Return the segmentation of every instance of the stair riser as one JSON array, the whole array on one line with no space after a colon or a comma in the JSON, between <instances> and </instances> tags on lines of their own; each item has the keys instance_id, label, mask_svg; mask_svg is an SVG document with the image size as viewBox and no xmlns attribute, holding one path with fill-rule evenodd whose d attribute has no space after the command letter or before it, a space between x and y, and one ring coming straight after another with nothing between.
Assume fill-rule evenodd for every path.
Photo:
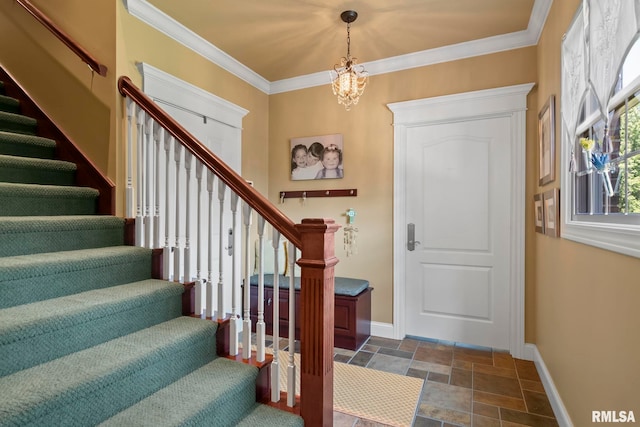
<instances>
[{"instance_id":1,"label":"stair riser","mask_svg":"<svg viewBox=\"0 0 640 427\"><path fill-rule=\"evenodd\" d=\"M26 135L37 135L37 126L27 123L21 123L3 119L4 118L0 118L0 131L20 133Z\"/></svg>"},{"instance_id":2,"label":"stair riser","mask_svg":"<svg viewBox=\"0 0 640 427\"><path fill-rule=\"evenodd\" d=\"M30 158L53 159L55 151L54 147L31 144L26 144L18 142L5 142L0 139L0 154L26 157Z\"/></svg>"},{"instance_id":3,"label":"stair riser","mask_svg":"<svg viewBox=\"0 0 640 427\"><path fill-rule=\"evenodd\" d=\"M12 196L2 195L0 198L0 216L48 216L71 215L91 215L96 213L97 199L93 198L80 197L76 198L68 198L61 203L59 198L49 199L45 197L29 196Z\"/></svg>"},{"instance_id":4,"label":"stair riser","mask_svg":"<svg viewBox=\"0 0 640 427\"><path fill-rule=\"evenodd\" d=\"M13 234L0 234L0 256L11 256L51 252L106 247L123 245L124 241L124 229L86 230L78 229L80 230L66 230L62 231L46 230L36 230Z\"/></svg>"},{"instance_id":5,"label":"stair riser","mask_svg":"<svg viewBox=\"0 0 640 427\"><path fill-rule=\"evenodd\" d=\"M4 182L34 184L72 186L75 181L75 171L61 171L31 168L7 167L0 168L0 181Z\"/></svg>"},{"instance_id":6,"label":"stair riser","mask_svg":"<svg viewBox=\"0 0 640 427\"><path fill-rule=\"evenodd\" d=\"M0 377L76 352L121 336L126 335L177 317L181 315L181 302L179 296L172 296L172 298L156 301L150 304L130 310L118 311L116 307L106 316L65 329L27 339L0 347L0 354L22 354L21 358L16 360L5 358L0 359ZM33 336L35 332L24 331L24 335Z\"/></svg>"},{"instance_id":7,"label":"stair riser","mask_svg":"<svg viewBox=\"0 0 640 427\"><path fill-rule=\"evenodd\" d=\"M83 270L77 270L51 275L46 275L35 277L32 273L29 277L22 279L8 280L1 284L3 297L0 301L0 309L38 301L70 295L95 289L101 289L150 278L151 266L151 260L145 261L134 259L130 264L112 265Z\"/></svg>"}]
</instances>

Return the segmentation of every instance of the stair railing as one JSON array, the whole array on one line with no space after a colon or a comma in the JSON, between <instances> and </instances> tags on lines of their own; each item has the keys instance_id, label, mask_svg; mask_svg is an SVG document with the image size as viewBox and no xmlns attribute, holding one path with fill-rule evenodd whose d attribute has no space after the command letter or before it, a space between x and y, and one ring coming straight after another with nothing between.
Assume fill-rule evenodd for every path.
<instances>
[{"instance_id":1,"label":"stair railing","mask_svg":"<svg viewBox=\"0 0 640 427\"><path fill-rule=\"evenodd\" d=\"M287 373L286 395L288 407L296 406L295 313L294 263L301 267L300 318L300 399L299 410L307 425L331 425L333 417L334 270L337 260L334 255L334 235L338 227L331 219L305 219L297 225L150 99L125 76L118 80L119 91L126 100L127 120L127 152L126 217L135 218L135 245L163 250L163 279L194 283L194 315L216 320L228 330L226 353L238 357L242 343L242 360L254 359L260 364L267 359L264 301L264 262L266 225L270 224L273 255L273 341L270 386L271 402L280 402L280 364ZM289 320L287 360L280 360L279 282L281 278L279 251L282 239L287 241L289 257ZM250 284L253 269L257 270L258 290L255 350L252 351ZM251 241L251 228L255 217L260 263L255 267L254 246ZM243 262L237 250L243 246ZM245 272L240 273L242 261ZM302 252L297 260L297 250ZM238 212L242 217L239 225Z\"/></svg>"},{"instance_id":2,"label":"stair railing","mask_svg":"<svg viewBox=\"0 0 640 427\"><path fill-rule=\"evenodd\" d=\"M39 9L28 0L17 0L15 1L28 12L47 29L61 41L95 72L102 76L106 76L107 72L107 67L96 59L84 48L72 38Z\"/></svg>"}]
</instances>

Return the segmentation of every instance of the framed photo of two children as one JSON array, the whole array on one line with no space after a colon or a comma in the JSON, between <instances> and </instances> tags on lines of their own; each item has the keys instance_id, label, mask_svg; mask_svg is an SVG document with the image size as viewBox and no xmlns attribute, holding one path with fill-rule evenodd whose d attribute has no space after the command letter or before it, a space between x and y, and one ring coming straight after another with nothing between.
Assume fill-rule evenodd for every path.
<instances>
[{"instance_id":1,"label":"framed photo of two children","mask_svg":"<svg viewBox=\"0 0 640 427\"><path fill-rule=\"evenodd\" d=\"M334 134L329 135L293 138L290 141L291 180L335 179L340 179L344 177L343 158L343 138L342 134Z\"/></svg>"}]
</instances>

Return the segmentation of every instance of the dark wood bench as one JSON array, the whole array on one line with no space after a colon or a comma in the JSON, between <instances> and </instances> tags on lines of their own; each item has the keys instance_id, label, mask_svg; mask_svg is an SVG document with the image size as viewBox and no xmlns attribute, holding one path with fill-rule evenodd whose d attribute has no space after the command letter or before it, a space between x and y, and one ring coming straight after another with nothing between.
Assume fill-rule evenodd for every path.
<instances>
[{"instance_id":1,"label":"dark wood bench","mask_svg":"<svg viewBox=\"0 0 640 427\"><path fill-rule=\"evenodd\" d=\"M371 294L373 290L369 285L368 281L364 280L340 277L335 277L335 291L334 342L335 347L356 350L370 337L371 301ZM279 311L280 337L288 337L289 325L289 276L279 275ZM273 335L273 285L274 279L273 274L264 274L264 316L267 334ZM250 311L254 332L257 319L258 274L250 277L250 298L251 302ZM295 277L294 282L296 299L295 324L295 338L299 340L299 321L300 277Z\"/></svg>"}]
</instances>

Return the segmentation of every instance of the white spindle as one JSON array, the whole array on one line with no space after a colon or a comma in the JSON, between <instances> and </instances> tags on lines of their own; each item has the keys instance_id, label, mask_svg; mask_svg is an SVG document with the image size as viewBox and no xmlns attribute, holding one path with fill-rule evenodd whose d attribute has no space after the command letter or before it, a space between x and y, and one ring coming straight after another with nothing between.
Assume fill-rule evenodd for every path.
<instances>
[{"instance_id":1,"label":"white spindle","mask_svg":"<svg viewBox=\"0 0 640 427\"><path fill-rule=\"evenodd\" d=\"M134 201L133 172L133 167L132 163L133 159L133 122L135 119L135 114L136 104L128 97L126 98L128 119L127 124L127 160L126 164L127 170L126 205L126 214L127 218L134 218Z\"/></svg>"},{"instance_id":2,"label":"white spindle","mask_svg":"<svg viewBox=\"0 0 640 427\"><path fill-rule=\"evenodd\" d=\"M143 204L144 182L143 178L144 174L144 136L145 112L141 108L138 113L137 128L137 178L136 182L137 194L136 212L135 231L135 244L138 246L143 246Z\"/></svg>"},{"instance_id":3,"label":"white spindle","mask_svg":"<svg viewBox=\"0 0 640 427\"><path fill-rule=\"evenodd\" d=\"M258 240L258 247L257 249L259 262L258 269L257 321L256 326L256 343L257 349L256 360L262 363L265 359L265 343L266 337L264 317L264 232L266 222L262 216L258 216L257 228ZM246 290L250 290L250 286L248 286Z\"/></svg>"},{"instance_id":4,"label":"white spindle","mask_svg":"<svg viewBox=\"0 0 640 427\"><path fill-rule=\"evenodd\" d=\"M206 285L206 300L205 304L207 317L213 318L214 314L214 296L213 273L213 248L212 244L213 238L213 202L214 180L215 176L212 171L208 170L207 181L208 202L207 206L208 212L208 246L207 250L208 256L208 275Z\"/></svg>"},{"instance_id":5,"label":"white spindle","mask_svg":"<svg viewBox=\"0 0 640 427\"><path fill-rule=\"evenodd\" d=\"M279 256L280 232L273 228L272 243L274 251L273 296L273 359L271 369L271 402L277 402L280 400L280 377L279 354L279 274Z\"/></svg>"},{"instance_id":6,"label":"white spindle","mask_svg":"<svg viewBox=\"0 0 640 427\"><path fill-rule=\"evenodd\" d=\"M184 283L191 282L193 275L191 265L191 249L190 245L191 225L191 214L190 216L192 202L191 197L191 171L193 155L189 151L185 150L186 189L186 196L185 205L186 209L185 220L185 238L184 261L183 259L184 267Z\"/></svg>"},{"instance_id":7,"label":"white spindle","mask_svg":"<svg viewBox=\"0 0 640 427\"><path fill-rule=\"evenodd\" d=\"M220 320L224 319L225 314L224 305L224 283L223 279L224 267L224 257L223 253L224 249L224 223L223 219L224 211L224 202L226 186L222 180L218 180L218 189L219 211L219 247L218 245L219 263L218 288L218 308L217 319Z\"/></svg>"},{"instance_id":8,"label":"white spindle","mask_svg":"<svg viewBox=\"0 0 640 427\"><path fill-rule=\"evenodd\" d=\"M150 248L152 247L152 223L151 212L153 189L152 191L153 179L153 118L148 114L145 129L145 155L144 159L146 164L144 177L145 185L144 226L144 237L145 247Z\"/></svg>"},{"instance_id":9,"label":"white spindle","mask_svg":"<svg viewBox=\"0 0 640 427\"><path fill-rule=\"evenodd\" d=\"M232 217L231 237L229 243L229 250L232 257L232 279L231 283L232 289L232 302L230 328L230 355L234 356L238 354L239 348L239 342L238 335L241 329L241 322L238 313L237 297L240 289L240 284L238 280L237 273L238 259L237 255L238 251L235 245L235 237L237 232L236 228L237 210L239 198L237 194L232 191L230 198Z\"/></svg>"},{"instance_id":10,"label":"white spindle","mask_svg":"<svg viewBox=\"0 0 640 427\"><path fill-rule=\"evenodd\" d=\"M153 182L154 190L154 206L153 229L153 248L160 248L160 192L161 188L160 181L160 142L165 131L159 123L155 123L154 130L155 151L154 174L155 178Z\"/></svg>"},{"instance_id":11,"label":"white spindle","mask_svg":"<svg viewBox=\"0 0 640 427\"><path fill-rule=\"evenodd\" d=\"M202 225L202 181L203 163L196 159L197 200L197 222L196 245L196 271L195 294L195 314L202 315L204 307L204 296L201 271L202 245L202 238L203 234Z\"/></svg>"},{"instance_id":12,"label":"white spindle","mask_svg":"<svg viewBox=\"0 0 640 427\"><path fill-rule=\"evenodd\" d=\"M164 132L164 139L165 161L165 209L164 213L165 235L165 244L163 250L163 280L172 280L171 271L171 258L170 235L170 226L169 222L170 214L170 193L169 188L170 176L169 172L170 168L170 152L174 139L168 132Z\"/></svg>"},{"instance_id":13,"label":"white spindle","mask_svg":"<svg viewBox=\"0 0 640 427\"><path fill-rule=\"evenodd\" d=\"M180 196L179 198L180 190L180 167L183 148L182 144L176 141L175 147L175 165L176 163L175 174L175 235L174 258L174 281L178 281L182 282L181 273L181 259L180 239L179 235L180 229Z\"/></svg>"},{"instance_id":14,"label":"white spindle","mask_svg":"<svg viewBox=\"0 0 640 427\"><path fill-rule=\"evenodd\" d=\"M289 318L288 344L289 352L288 350L287 385L287 406L292 407L295 405L296 383L295 349L295 274L295 264L297 256L296 251L296 247L290 242L288 243L289 263L289 269L290 273L289 280Z\"/></svg>"},{"instance_id":15,"label":"white spindle","mask_svg":"<svg viewBox=\"0 0 640 427\"><path fill-rule=\"evenodd\" d=\"M250 291L251 261L250 253L252 252L250 242L250 231L252 208L245 202L242 203L243 217L243 222L245 229L245 264L244 287L244 306L243 329L243 359L249 359L251 355L251 329L250 306Z\"/></svg>"}]
</instances>

